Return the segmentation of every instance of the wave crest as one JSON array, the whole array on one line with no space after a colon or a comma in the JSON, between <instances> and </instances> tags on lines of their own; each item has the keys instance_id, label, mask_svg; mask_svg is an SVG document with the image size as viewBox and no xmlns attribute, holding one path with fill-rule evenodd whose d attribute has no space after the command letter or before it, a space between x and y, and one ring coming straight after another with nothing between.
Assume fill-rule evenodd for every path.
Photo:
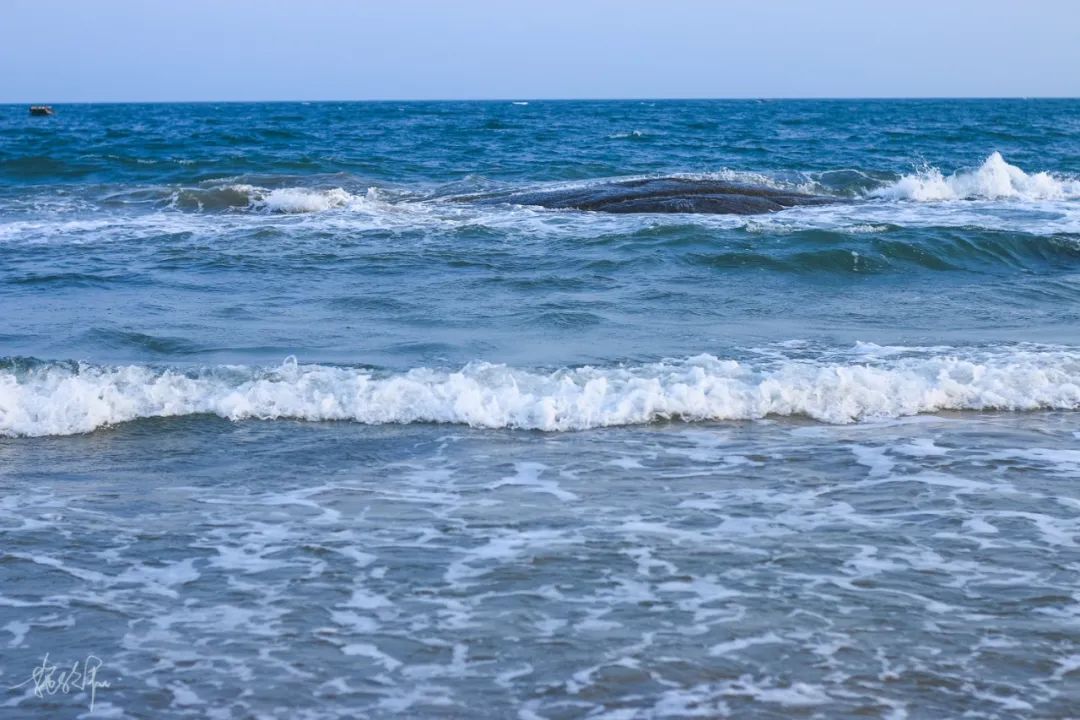
<instances>
[{"instance_id":1,"label":"wave crest","mask_svg":"<svg viewBox=\"0 0 1080 720\"><path fill-rule=\"evenodd\" d=\"M258 189L253 192L251 202L252 207L272 212L289 213L303 213L324 211L336 207L345 206L356 200L355 196L340 188L316 191L303 188L278 188L265 193Z\"/></svg>"},{"instance_id":2,"label":"wave crest","mask_svg":"<svg viewBox=\"0 0 1080 720\"><path fill-rule=\"evenodd\" d=\"M298 364L293 359L274 369L222 366L186 371L148 367L7 361L0 365L0 436L70 435L140 418L210 414L233 420L286 418L316 421L344 420L368 424L428 422L462 424L477 427L568 431L678 419L686 421L748 420L772 416L802 416L829 423L846 423L945 410L1072 410L1080 408L1080 350L1003 350L971 356L911 353L905 349L871 353L862 345L840 362L787 359L757 366L707 355L635 366L562 369L549 374L476 361L455 372L421 367L404 373L381 375L368 369Z\"/></svg>"},{"instance_id":3,"label":"wave crest","mask_svg":"<svg viewBox=\"0 0 1080 720\"><path fill-rule=\"evenodd\" d=\"M946 177L938 168L927 167L914 174L905 175L892 184L871 192L872 197L900 200L931 201L985 199L1058 200L1080 197L1080 181L1057 177L1047 172L1027 173L1018 167L1007 163L999 152L994 151L976 170L959 171Z\"/></svg>"},{"instance_id":4,"label":"wave crest","mask_svg":"<svg viewBox=\"0 0 1080 720\"><path fill-rule=\"evenodd\" d=\"M342 207L346 207L376 200L377 190L371 187L365 195L355 195L339 187L324 189L300 187L284 187L272 189L244 183L235 183L204 188L186 188L173 193L171 205L177 209L203 212L230 210L249 210L280 214L314 213Z\"/></svg>"}]
</instances>

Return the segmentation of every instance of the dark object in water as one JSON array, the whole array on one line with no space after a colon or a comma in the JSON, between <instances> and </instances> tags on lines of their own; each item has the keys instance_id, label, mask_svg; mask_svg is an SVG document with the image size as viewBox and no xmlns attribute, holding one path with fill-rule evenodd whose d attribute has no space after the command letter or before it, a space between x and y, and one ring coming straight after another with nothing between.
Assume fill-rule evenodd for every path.
<instances>
[{"instance_id":1,"label":"dark object in water","mask_svg":"<svg viewBox=\"0 0 1080 720\"><path fill-rule=\"evenodd\" d=\"M49 116L55 114L53 109L51 106L43 105L32 105L29 110L31 116Z\"/></svg>"},{"instance_id":2,"label":"dark object in water","mask_svg":"<svg viewBox=\"0 0 1080 720\"><path fill-rule=\"evenodd\" d=\"M734 183L720 180L668 177L606 182L569 188L520 192L496 197L485 197L482 201L531 205L557 209L574 209L612 213L675 213L754 214L773 212L792 207L835 203L838 199L760 186Z\"/></svg>"}]
</instances>

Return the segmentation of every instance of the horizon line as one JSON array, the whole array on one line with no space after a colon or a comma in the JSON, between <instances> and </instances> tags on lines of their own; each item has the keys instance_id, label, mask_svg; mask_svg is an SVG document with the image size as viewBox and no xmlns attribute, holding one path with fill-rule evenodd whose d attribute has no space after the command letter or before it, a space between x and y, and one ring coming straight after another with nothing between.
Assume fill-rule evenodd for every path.
<instances>
[{"instance_id":1,"label":"horizon line","mask_svg":"<svg viewBox=\"0 0 1080 720\"><path fill-rule=\"evenodd\" d=\"M676 102L699 101L735 102L804 101L917 101L940 100L968 101L1007 100L1080 100L1080 96L1060 95L1034 95L968 96L946 95L904 96L761 96L609 97L536 97L519 96L450 98L429 98L413 97L407 98L297 99L199 99L141 100L64 100L44 102L40 99L30 100L2 100L0 105L85 105L222 104L375 103L449 103L454 102L471 103L494 102Z\"/></svg>"}]
</instances>

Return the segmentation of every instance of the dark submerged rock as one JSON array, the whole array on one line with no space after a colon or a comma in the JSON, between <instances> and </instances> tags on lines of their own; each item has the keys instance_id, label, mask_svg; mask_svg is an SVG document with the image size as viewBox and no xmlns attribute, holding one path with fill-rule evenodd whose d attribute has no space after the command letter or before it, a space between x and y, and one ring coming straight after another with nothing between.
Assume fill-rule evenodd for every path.
<instances>
[{"instance_id":1,"label":"dark submerged rock","mask_svg":"<svg viewBox=\"0 0 1080 720\"><path fill-rule=\"evenodd\" d=\"M612 213L676 213L755 214L773 212L792 207L835 203L838 199L761 186L749 185L709 179L675 178L668 177L606 182L568 188L519 192L493 197L459 199L537 206L556 209L572 209Z\"/></svg>"}]
</instances>

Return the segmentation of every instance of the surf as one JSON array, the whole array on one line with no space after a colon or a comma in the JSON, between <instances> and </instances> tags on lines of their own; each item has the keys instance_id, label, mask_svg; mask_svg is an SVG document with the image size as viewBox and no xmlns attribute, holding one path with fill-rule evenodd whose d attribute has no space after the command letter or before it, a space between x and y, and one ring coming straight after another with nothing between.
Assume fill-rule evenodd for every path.
<instances>
[{"instance_id":1,"label":"surf","mask_svg":"<svg viewBox=\"0 0 1080 720\"><path fill-rule=\"evenodd\" d=\"M770 361L734 360L707 354L633 365L570 367L549 371L475 361L457 369L419 367L403 372L381 372L370 368L298 363L293 357L276 367L216 366L188 369L139 365L103 365L10 359L0 364L0 436L37 436L78 434L133 420L206 414L233 420L349 421L369 425L428 423L464 425L479 428L564 432L677 420L686 422L758 420L769 417L801 417L828 424L846 424L944 411L1080 410L1080 350L1067 347L1003 347L984 349L894 348L861 343L843 354L806 358L790 355Z\"/></svg>"}]
</instances>

